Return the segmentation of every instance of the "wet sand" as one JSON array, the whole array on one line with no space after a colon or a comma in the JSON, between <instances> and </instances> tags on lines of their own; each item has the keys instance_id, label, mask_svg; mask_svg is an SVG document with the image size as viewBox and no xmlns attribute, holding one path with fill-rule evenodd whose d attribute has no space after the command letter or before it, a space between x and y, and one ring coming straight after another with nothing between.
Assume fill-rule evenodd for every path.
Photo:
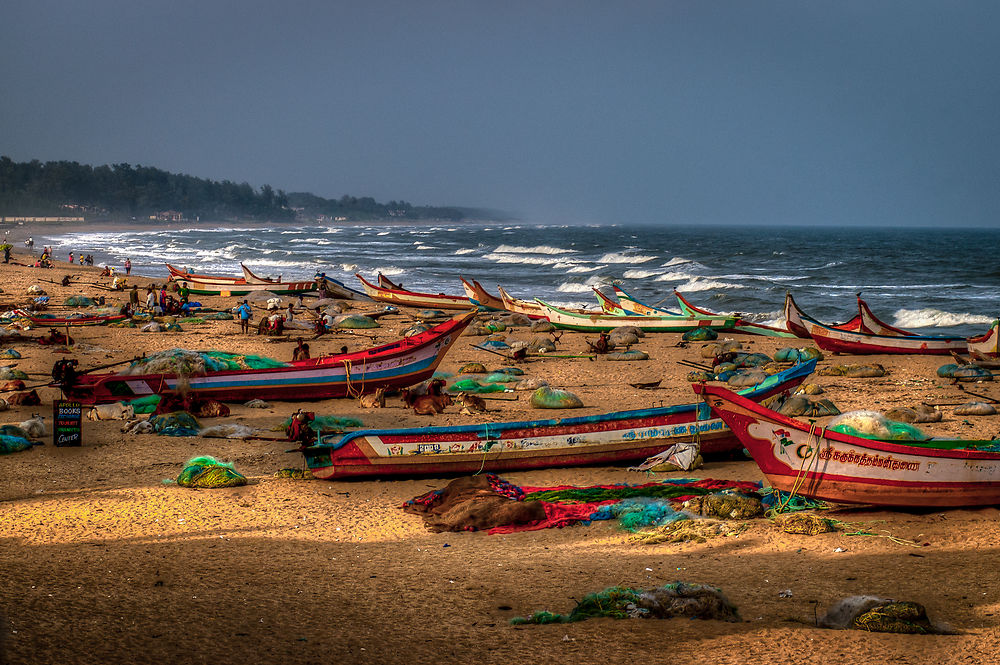
<instances>
[{"instance_id":1,"label":"wet sand","mask_svg":"<svg viewBox=\"0 0 1000 665\"><path fill-rule=\"evenodd\" d=\"M480 532L429 534L418 517L400 511L401 502L449 482L447 478L338 482L273 478L276 469L302 466L289 443L122 434L119 421L85 422L82 448L41 447L0 458L0 587L4 654L9 663L256 662L317 663L548 663L659 662L696 663L795 662L993 663L1000 655L997 509L890 511L861 507L845 508L828 515L872 532L917 542L916 547L873 536L784 534L766 520L755 520L743 534L702 543L641 545L610 523L496 536ZM697 344L678 348L679 334L647 335L638 345L652 360L629 363L549 358L523 365L527 372L578 394L586 406L569 415L694 401L680 360L700 361ZM592 620L573 624L513 627L508 619L543 609L567 613L583 595L615 585L652 587L676 580L718 585L740 609L742 623L681 620ZM296 331L281 343L238 334L239 322L221 320L166 333L98 327L72 329L81 368L91 367L166 348L214 349L290 359ZM942 357L829 358L821 364L877 361L892 371L881 379L813 378L841 410L969 401L959 389L934 375ZM964 632L954 636L911 636L823 630L813 627L813 617L841 597L867 593L920 602L937 618ZM491 402L486 417L462 416L454 406L432 420L413 414L391 397L385 410L366 410L349 398L307 403L316 414L360 417L367 428L538 418L523 394L518 402ZM40 284L58 304L73 294L126 298L92 285L111 283L98 269L61 264L51 271L0 264L0 302L24 302L27 285ZM204 453L230 462L251 481L245 488L191 491L169 483L191 457ZM644 481L647 477L616 466L504 473L513 483L538 486ZM935 434L988 439L1000 430L1000 417L965 418L943 405L945 421L922 427ZM266 429L281 422L301 404L276 402L263 411L232 404L233 416L204 423L239 422ZM695 472L657 475L762 480L752 460L712 460ZM41 384L59 356L46 347L21 343L18 366ZM449 373L472 361L498 368L504 360L469 346L482 338L463 337L440 366ZM338 333L311 343L313 354L371 346L370 338ZM17 423L38 412L50 417L56 390L43 388L41 407L14 408L0 415L4 423ZM412 319L394 314L371 332L379 342L395 339ZM767 353L807 342L740 336L747 347ZM586 349L584 333L566 333L559 351L578 354ZM636 391L626 383L661 379L664 390ZM210 307L233 307L239 299L197 298ZM1000 389L987 382L968 389L998 398ZM86 286L52 285L66 273ZM528 339L532 334L520 327L508 339ZM141 289L155 280L132 276Z\"/></svg>"}]
</instances>

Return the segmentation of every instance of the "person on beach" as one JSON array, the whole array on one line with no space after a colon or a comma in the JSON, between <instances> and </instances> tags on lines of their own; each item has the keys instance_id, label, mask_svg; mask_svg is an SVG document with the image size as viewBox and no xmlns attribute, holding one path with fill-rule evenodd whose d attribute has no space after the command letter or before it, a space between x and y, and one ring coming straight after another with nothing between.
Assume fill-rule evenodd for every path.
<instances>
[{"instance_id":1,"label":"person on beach","mask_svg":"<svg viewBox=\"0 0 1000 665\"><path fill-rule=\"evenodd\" d=\"M129 303L133 311L138 308L139 304L139 297L137 287L134 283L129 293Z\"/></svg>"},{"instance_id":2,"label":"person on beach","mask_svg":"<svg viewBox=\"0 0 1000 665\"><path fill-rule=\"evenodd\" d=\"M237 307L235 313L239 316L241 327L241 333L245 334L249 334L250 321L252 317L252 310L247 300L244 300L242 304Z\"/></svg>"},{"instance_id":3,"label":"person on beach","mask_svg":"<svg viewBox=\"0 0 1000 665\"><path fill-rule=\"evenodd\" d=\"M183 305L188 303L189 299L190 290L186 283L187 282L181 282L178 287L178 296L181 303Z\"/></svg>"},{"instance_id":4,"label":"person on beach","mask_svg":"<svg viewBox=\"0 0 1000 665\"><path fill-rule=\"evenodd\" d=\"M147 295L145 301L145 308L151 312L156 304L156 296L151 286L147 290Z\"/></svg>"},{"instance_id":5,"label":"person on beach","mask_svg":"<svg viewBox=\"0 0 1000 665\"><path fill-rule=\"evenodd\" d=\"M293 304L289 302L285 317L288 322L294 320Z\"/></svg>"},{"instance_id":6,"label":"person on beach","mask_svg":"<svg viewBox=\"0 0 1000 665\"><path fill-rule=\"evenodd\" d=\"M74 252L70 251L68 255L68 260L69 264L73 264L74 260Z\"/></svg>"},{"instance_id":7,"label":"person on beach","mask_svg":"<svg viewBox=\"0 0 1000 665\"><path fill-rule=\"evenodd\" d=\"M4 254L4 263L6 264L10 262L11 254L11 249L8 244L4 244L3 250Z\"/></svg>"},{"instance_id":8,"label":"person on beach","mask_svg":"<svg viewBox=\"0 0 1000 665\"><path fill-rule=\"evenodd\" d=\"M166 310L167 297L166 286L165 284L160 288L159 295L159 301L160 307Z\"/></svg>"},{"instance_id":9,"label":"person on beach","mask_svg":"<svg viewBox=\"0 0 1000 665\"><path fill-rule=\"evenodd\" d=\"M131 275L130 274L131 269L132 265L130 259L131 258L126 258L125 262L124 263L124 268L127 276Z\"/></svg>"}]
</instances>

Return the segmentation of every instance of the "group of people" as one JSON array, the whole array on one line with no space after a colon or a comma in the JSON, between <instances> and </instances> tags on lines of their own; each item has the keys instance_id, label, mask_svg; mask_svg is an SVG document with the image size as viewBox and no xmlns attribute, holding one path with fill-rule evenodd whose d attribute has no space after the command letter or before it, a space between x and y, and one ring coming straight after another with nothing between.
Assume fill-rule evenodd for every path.
<instances>
[{"instance_id":1,"label":"group of people","mask_svg":"<svg viewBox=\"0 0 1000 665\"><path fill-rule=\"evenodd\" d=\"M68 262L73 265L75 258L78 260L79 265L94 266L94 260L92 255L88 254L85 257L82 253L77 257L75 257L74 252L70 250L68 257Z\"/></svg>"}]
</instances>

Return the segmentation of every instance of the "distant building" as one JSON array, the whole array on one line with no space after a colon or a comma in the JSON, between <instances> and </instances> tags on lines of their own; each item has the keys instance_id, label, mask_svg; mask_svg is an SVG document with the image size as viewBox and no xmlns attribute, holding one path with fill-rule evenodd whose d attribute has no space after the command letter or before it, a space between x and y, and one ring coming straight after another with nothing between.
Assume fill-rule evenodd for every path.
<instances>
[{"instance_id":1,"label":"distant building","mask_svg":"<svg viewBox=\"0 0 1000 665\"><path fill-rule=\"evenodd\" d=\"M175 222L186 221L183 213L179 211L169 210L157 212L156 214L150 216L150 220L159 221L173 221Z\"/></svg>"}]
</instances>

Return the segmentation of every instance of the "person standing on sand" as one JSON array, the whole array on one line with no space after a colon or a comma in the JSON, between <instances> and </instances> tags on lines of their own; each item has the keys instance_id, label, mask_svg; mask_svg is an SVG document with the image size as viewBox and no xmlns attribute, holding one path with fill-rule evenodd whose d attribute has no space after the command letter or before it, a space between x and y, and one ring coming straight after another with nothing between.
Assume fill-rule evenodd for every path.
<instances>
[{"instance_id":1,"label":"person standing on sand","mask_svg":"<svg viewBox=\"0 0 1000 665\"><path fill-rule=\"evenodd\" d=\"M137 285L133 284L129 293L129 303L133 311L138 308L139 304L139 297L137 289Z\"/></svg>"},{"instance_id":2,"label":"person standing on sand","mask_svg":"<svg viewBox=\"0 0 1000 665\"><path fill-rule=\"evenodd\" d=\"M295 320L294 319L293 304L289 302L286 314L286 320L289 321Z\"/></svg>"},{"instance_id":3,"label":"person standing on sand","mask_svg":"<svg viewBox=\"0 0 1000 665\"><path fill-rule=\"evenodd\" d=\"M152 287L147 287L147 294L145 302L145 306L147 310L152 311L156 303L156 297Z\"/></svg>"},{"instance_id":4,"label":"person standing on sand","mask_svg":"<svg viewBox=\"0 0 1000 665\"><path fill-rule=\"evenodd\" d=\"M240 319L241 333L245 334L249 334L249 327L252 314L252 310L246 299L243 303L236 308L236 312Z\"/></svg>"},{"instance_id":5,"label":"person standing on sand","mask_svg":"<svg viewBox=\"0 0 1000 665\"><path fill-rule=\"evenodd\" d=\"M10 262L11 254L11 249L9 245L5 243L3 248L4 256L4 263L6 264Z\"/></svg>"},{"instance_id":6,"label":"person standing on sand","mask_svg":"<svg viewBox=\"0 0 1000 665\"><path fill-rule=\"evenodd\" d=\"M131 269L132 265L130 259L131 258L126 258L125 262L124 263L124 268L127 276L131 275L130 274Z\"/></svg>"},{"instance_id":7,"label":"person standing on sand","mask_svg":"<svg viewBox=\"0 0 1000 665\"><path fill-rule=\"evenodd\" d=\"M73 264L74 260L74 252L71 250L68 255L68 260L69 264Z\"/></svg>"}]
</instances>

